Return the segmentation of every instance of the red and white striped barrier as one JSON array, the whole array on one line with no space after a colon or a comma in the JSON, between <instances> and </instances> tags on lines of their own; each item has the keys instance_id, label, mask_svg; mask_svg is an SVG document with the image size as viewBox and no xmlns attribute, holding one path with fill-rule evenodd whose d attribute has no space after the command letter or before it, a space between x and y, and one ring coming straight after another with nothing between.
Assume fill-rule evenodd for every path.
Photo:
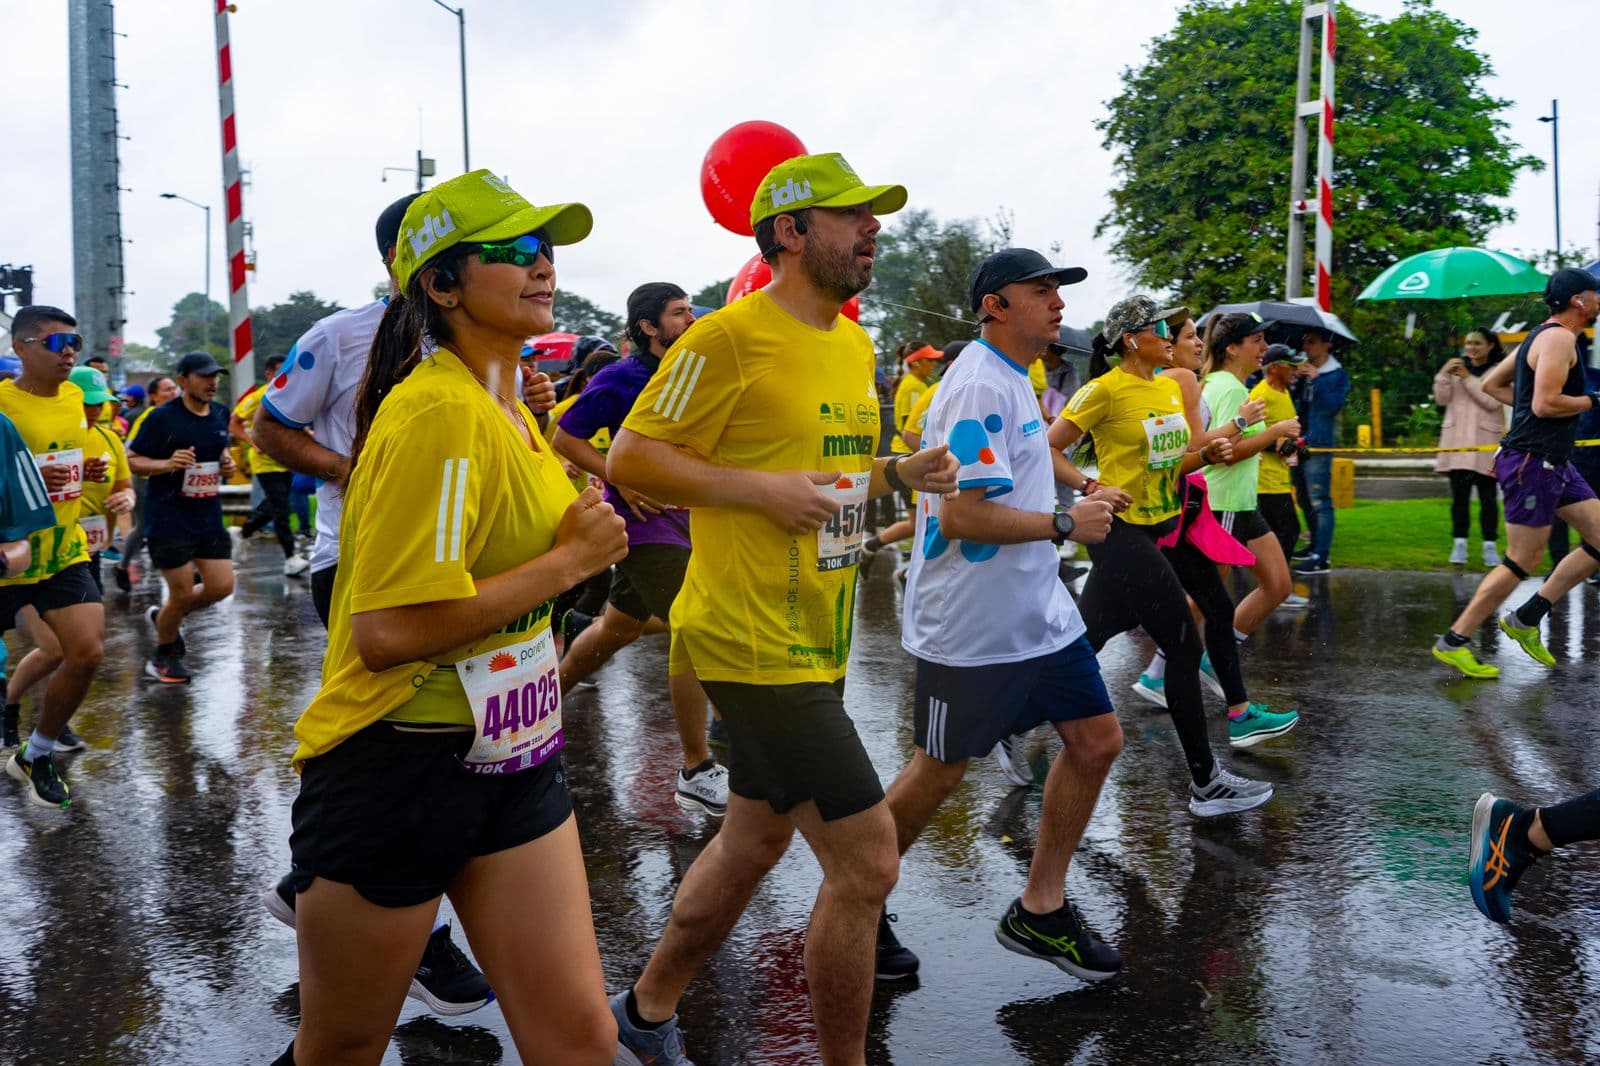
<instances>
[{"instance_id":1,"label":"red and white striped barrier","mask_svg":"<svg viewBox=\"0 0 1600 1066\"><path fill-rule=\"evenodd\" d=\"M1333 245L1333 196L1332 191L1334 115L1335 29L1335 4L1329 0L1322 22L1322 42L1323 52L1320 73L1322 111L1318 152L1318 217L1315 240L1316 300L1321 310L1331 312L1331 276Z\"/></svg>"},{"instance_id":2,"label":"red and white striped barrier","mask_svg":"<svg viewBox=\"0 0 1600 1066\"><path fill-rule=\"evenodd\" d=\"M225 0L215 0L215 27L218 68L227 249L229 258L230 320L229 342L234 368L232 375L232 395L236 403L254 384L253 335L247 295L242 206L242 185L236 133L228 16L233 7Z\"/></svg>"}]
</instances>

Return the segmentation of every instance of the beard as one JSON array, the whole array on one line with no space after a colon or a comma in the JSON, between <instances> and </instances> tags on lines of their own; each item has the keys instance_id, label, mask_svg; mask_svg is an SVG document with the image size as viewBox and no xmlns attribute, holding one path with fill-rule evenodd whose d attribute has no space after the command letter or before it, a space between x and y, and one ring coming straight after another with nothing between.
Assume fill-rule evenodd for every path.
<instances>
[{"instance_id":1,"label":"beard","mask_svg":"<svg viewBox=\"0 0 1600 1066\"><path fill-rule=\"evenodd\" d=\"M860 266L856 263L854 246L825 248L817 241L808 241L801 254L800 267L811 284L824 294L836 299L841 305L864 290L871 282L871 266Z\"/></svg>"}]
</instances>

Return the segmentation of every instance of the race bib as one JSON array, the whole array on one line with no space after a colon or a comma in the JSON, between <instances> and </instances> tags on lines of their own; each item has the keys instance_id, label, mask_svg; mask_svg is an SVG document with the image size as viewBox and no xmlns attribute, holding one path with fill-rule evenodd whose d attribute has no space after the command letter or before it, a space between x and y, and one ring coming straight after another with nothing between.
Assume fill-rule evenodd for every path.
<instances>
[{"instance_id":1,"label":"race bib","mask_svg":"<svg viewBox=\"0 0 1600 1066\"><path fill-rule=\"evenodd\" d=\"M462 762L464 770L477 774L509 774L537 767L558 752L564 744L557 660L552 632L546 630L530 640L457 662L456 670L470 704L475 722L474 742Z\"/></svg>"},{"instance_id":2,"label":"race bib","mask_svg":"<svg viewBox=\"0 0 1600 1066\"><path fill-rule=\"evenodd\" d=\"M50 491L48 498L53 503L65 502L77 499L82 495L84 455L82 448L48 453L35 453L33 457L38 467L42 470L45 466L56 465L68 466L70 472L67 483L58 490Z\"/></svg>"},{"instance_id":3,"label":"race bib","mask_svg":"<svg viewBox=\"0 0 1600 1066\"><path fill-rule=\"evenodd\" d=\"M1181 412L1147 418L1142 423L1147 440L1147 467L1151 470L1164 470L1180 465L1189 443L1189 432L1186 420Z\"/></svg>"},{"instance_id":4,"label":"race bib","mask_svg":"<svg viewBox=\"0 0 1600 1066\"><path fill-rule=\"evenodd\" d=\"M87 544L87 550L91 555L102 552L111 546L111 541L107 519L104 515L85 515L79 517L79 524L84 533Z\"/></svg>"},{"instance_id":5,"label":"race bib","mask_svg":"<svg viewBox=\"0 0 1600 1066\"><path fill-rule=\"evenodd\" d=\"M818 571L832 571L858 563L865 534L866 508L871 475L869 471L855 474L844 474L832 485L821 487L823 492L837 500L841 506L818 531Z\"/></svg>"},{"instance_id":6,"label":"race bib","mask_svg":"<svg viewBox=\"0 0 1600 1066\"><path fill-rule=\"evenodd\" d=\"M197 463L184 469L181 496L188 498L213 498L219 495L221 481L220 462Z\"/></svg>"}]
</instances>

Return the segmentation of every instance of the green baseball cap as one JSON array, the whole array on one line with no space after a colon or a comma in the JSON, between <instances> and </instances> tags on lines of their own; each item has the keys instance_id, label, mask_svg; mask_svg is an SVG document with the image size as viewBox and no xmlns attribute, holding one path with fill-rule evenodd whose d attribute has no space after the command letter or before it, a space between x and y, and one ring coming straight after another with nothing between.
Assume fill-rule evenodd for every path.
<instances>
[{"instance_id":1,"label":"green baseball cap","mask_svg":"<svg viewBox=\"0 0 1600 1066\"><path fill-rule=\"evenodd\" d=\"M406 210L398 233L393 268L402 291L421 268L444 251L458 244L508 241L539 229L553 245L574 244L584 239L592 229L592 214L586 206L574 202L537 208L488 169L480 169L442 183L420 194Z\"/></svg>"},{"instance_id":2,"label":"green baseball cap","mask_svg":"<svg viewBox=\"0 0 1600 1066\"><path fill-rule=\"evenodd\" d=\"M83 402L87 404L102 404L113 399L103 373L97 369L86 365L74 367L70 372L68 380L83 392Z\"/></svg>"},{"instance_id":3,"label":"green baseball cap","mask_svg":"<svg viewBox=\"0 0 1600 1066\"><path fill-rule=\"evenodd\" d=\"M842 156L837 153L797 156L775 166L764 178L751 205L751 228L763 220L780 214L812 207L846 207L870 203L874 214L890 214L904 207L908 198L907 190L901 185L865 185Z\"/></svg>"}]
</instances>

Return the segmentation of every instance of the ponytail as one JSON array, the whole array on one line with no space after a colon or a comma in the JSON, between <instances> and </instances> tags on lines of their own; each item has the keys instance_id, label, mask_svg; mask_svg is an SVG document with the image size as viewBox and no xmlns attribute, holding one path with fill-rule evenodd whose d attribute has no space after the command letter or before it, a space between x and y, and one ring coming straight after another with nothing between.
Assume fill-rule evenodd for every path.
<instances>
[{"instance_id":1,"label":"ponytail","mask_svg":"<svg viewBox=\"0 0 1600 1066\"><path fill-rule=\"evenodd\" d=\"M1110 348L1102 332L1096 333L1092 339L1091 354L1088 364L1089 380L1093 380L1109 372L1111 368L1109 360Z\"/></svg>"},{"instance_id":2,"label":"ponytail","mask_svg":"<svg viewBox=\"0 0 1600 1066\"><path fill-rule=\"evenodd\" d=\"M422 280L429 270L416 272L405 291L391 298L373 341L366 369L357 390L355 409L355 429L351 452L352 473L360 459L372 424L385 397L414 370L421 360L424 342L428 337L440 343L449 341L449 332L438 306L428 296ZM436 264L436 287L448 289L459 285L459 273L453 258Z\"/></svg>"}]
</instances>

